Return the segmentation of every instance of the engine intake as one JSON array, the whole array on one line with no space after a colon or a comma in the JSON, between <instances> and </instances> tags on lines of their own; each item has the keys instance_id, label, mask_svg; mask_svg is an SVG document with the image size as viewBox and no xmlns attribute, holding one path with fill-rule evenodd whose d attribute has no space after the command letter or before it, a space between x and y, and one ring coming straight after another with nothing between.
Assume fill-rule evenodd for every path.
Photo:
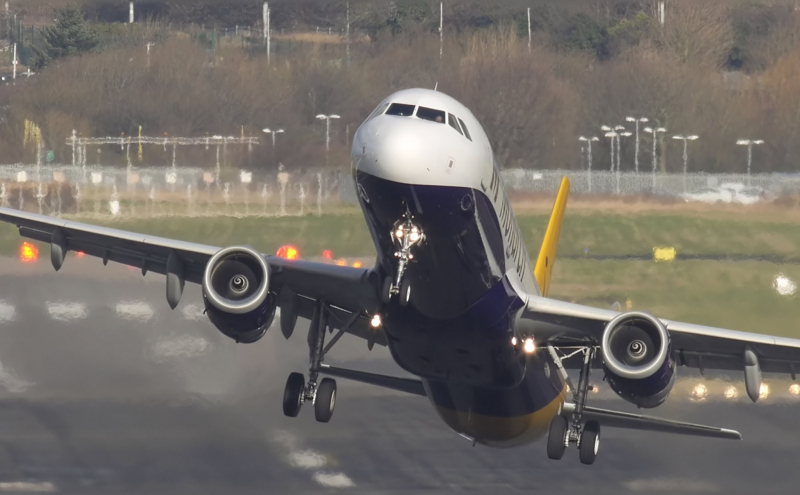
<instances>
[{"instance_id":1,"label":"engine intake","mask_svg":"<svg viewBox=\"0 0 800 495\"><path fill-rule=\"evenodd\" d=\"M625 400L644 408L656 407L665 401L674 385L675 377L675 364L672 354L669 332L660 320L647 312L627 312L619 315L608 324L603 335L601 346L604 366L607 379L612 389Z\"/></svg>"},{"instance_id":2,"label":"engine intake","mask_svg":"<svg viewBox=\"0 0 800 495\"><path fill-rule=\"evenodd\" d=\"M241 343L252 343L263 337L273 320L276 307L276 297L269 291L270 279L270 268L261 254L249 247L235 246L221 249L207 263L202 281L202 286L206 312L210 320L223 334Z\"/></svg>"}]
</instances>

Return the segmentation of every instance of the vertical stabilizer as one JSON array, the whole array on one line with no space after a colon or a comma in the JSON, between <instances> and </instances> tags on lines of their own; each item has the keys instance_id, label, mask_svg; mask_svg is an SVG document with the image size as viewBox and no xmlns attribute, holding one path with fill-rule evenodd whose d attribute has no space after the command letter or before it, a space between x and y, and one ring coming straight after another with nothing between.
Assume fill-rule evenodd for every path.
<instances>
[{"instance_id":1,"label":"vertical stabilizer","mask_svg":"<svg viewBox=\"0 0 800 495\"><path fill-rule=\"evenodd\" d=\"M570 183L567 177L563 177L542 244L535 267L534 274L542 296L548 295L552 272L555 261L558 244L566 207L569 194Z\"/></svg>"}]
</instances>

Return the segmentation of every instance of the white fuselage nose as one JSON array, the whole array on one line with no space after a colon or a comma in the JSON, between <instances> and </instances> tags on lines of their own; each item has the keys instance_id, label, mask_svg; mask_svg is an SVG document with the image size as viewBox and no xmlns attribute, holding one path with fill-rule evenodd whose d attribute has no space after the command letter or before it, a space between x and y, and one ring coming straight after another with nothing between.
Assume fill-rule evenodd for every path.
<instances>
[{"instance_id":1,"label":"white fuselage nose","mask_svg":"<svg viewBox=\"0 0 800 495\"><path fill-rule=\"evenodd\" d=\"M409 184L449 186L479 188L481 179L492 166L492 162L487 160L479 145L469 141L446 124L423 120L412 117L401 117L390 115L378 115L362 125L355 136L352 150L354 165L358 171L390 181Z\"/></svg>"}]
</instances>

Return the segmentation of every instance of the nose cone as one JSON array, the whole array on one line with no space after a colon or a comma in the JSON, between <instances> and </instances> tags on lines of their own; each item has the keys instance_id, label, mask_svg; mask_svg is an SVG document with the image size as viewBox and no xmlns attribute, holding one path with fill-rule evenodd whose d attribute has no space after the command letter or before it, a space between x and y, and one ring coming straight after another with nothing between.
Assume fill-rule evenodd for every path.
<instances>
[{"instance_id":1,"label":"nose cone","mask_svg":"<svg viewBox=\"0 0 800 495\"><path fill-rule=\"evenodd\" d=\"M359 131L354 142L353 155L358 158L357 163L358 170L391 181L405 183L424 183L433 178L438 169L443 169L446 164L440 133L446 130L445 125L389 116L380 116L366 123Z\"/></svg>"}]
</instances>

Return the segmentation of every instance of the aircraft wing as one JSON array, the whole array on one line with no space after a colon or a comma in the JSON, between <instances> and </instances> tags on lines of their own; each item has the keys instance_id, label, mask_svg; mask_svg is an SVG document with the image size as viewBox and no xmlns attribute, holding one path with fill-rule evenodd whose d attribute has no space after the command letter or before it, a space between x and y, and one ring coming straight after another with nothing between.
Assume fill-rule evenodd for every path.
<instances>
[{"instance_id":1,"label":"aircraft wing","mask_svg":"<svg viewBox=\"0 0 800 495\"><path fill-rule=\"evenodd\" d=\"M186 281L200 284L207 261L221 248L86 224L0 207L0 220L18 226L21 236L53 245L63 245L64 250L80 251L102 259L140 268L145 275L148 271L167 274L167 262L172 252L182 261ZM311 319L314 309L314 300L323 299L333 307L331 324L338 329L354 313L361 313L348 332L385 346L385 334L371 328L365 313L377 311L379 304L372 270L352 268L298 260L287 260L277 257L264 255L272 271L271 291L276 292L287 286L300 297L299 316ZM54 265L60 268L55 256L51 253Z\"/></svg>"},{"instance_id":2,"label":"aircraft wing","mask_svg":"<svg viewBox=\"0 0 800 495\"><path fill-rule=\"evenodd\" d=\"M756 353L761 371L790 374L794 380L800 369L800 340L744 332L661 319L669 333L678 364L702 370L744 370L744 352L749 349ZM521 322L538 340L550 342L555 346L579 345L586 342L600 342L606 324L620 313L614 311L565 302L529 294Z\"/></svg>"}]
</instances>

